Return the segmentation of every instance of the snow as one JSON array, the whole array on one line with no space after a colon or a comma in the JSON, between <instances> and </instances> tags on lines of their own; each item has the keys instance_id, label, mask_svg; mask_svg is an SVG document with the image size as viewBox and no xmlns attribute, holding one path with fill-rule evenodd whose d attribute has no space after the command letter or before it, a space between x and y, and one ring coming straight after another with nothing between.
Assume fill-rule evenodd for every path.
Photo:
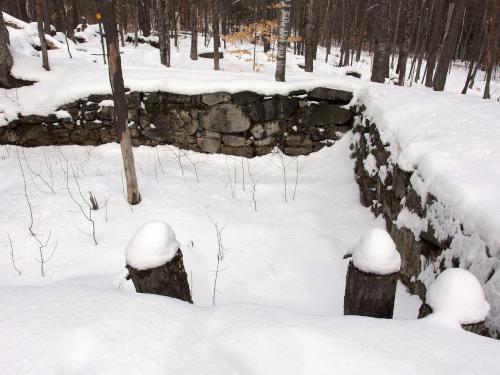
<instances>
[{"instance_id":1,"label":"snow","mask_svg":"<svg viewBox=\"0 0 500 375\"><path fill-rule=\"evenodd\" d=\"M278 153L247 160L231 156L199 154L167 146L133 148L142 200L138 206L129 206L124 195L120 147L114 143L96 147L58 146L27 149L0 145L0 194L0 225L4 233L0 258L0 329L2 333L0 367L1 374L64 374L73 373L120 374L279 374L443 374L495 373L500 353L499 342L480 337L431 319L416 320L420 301L398 283L394 321L342 316L347 261L341 257L361 234L386 225L360 204L349 147L353 136L349 133L331 147L305 157L285 158L286 176ZM472 239L457 237L452 250L459 254L471 247L480 254L498 238L491 220L498 207L498 123L498 110L493 103L474 98L484 81L478 78L469 98L446 93L435 94L420 87L406 89L370 84L366 81L371 59L365 55L355 70L362 72L362 80L344 76L353 67L339 68L324 62L324 51L320 48L313 75L298 68L304 57L288 54L287 83L274 82L274 64L259 50L256 61L264 66L256 73L234 55L225 54L220 72L213 72L211 59L189 60L189 39L181 35L179 49L172 48L172 69L159 65L159 51L146 44L121 49L125 84L130 90L158 90L189 94L251 90L265 95L286 94L291 90L330 87L354 91L353 102L362 101L386 138L401 165L420 172L422 190L443 199L454 215L479 233ZM15 90L0 90L0 126L18 117L18 113L48 115L61 105L94 94L110 93L107 67L101 62L99 37L95 24L77 34L89 42L69 45L73 58L69 58L60 34L52 40L57 49L48 51L52 72L42 70L39 54L33 47L37 38L31 26L15 20L16 28L8 26L14 60L13 75L38 82ZM156 296L135 294L132 283L126 280L123 252L131 235L145 223L160 219L173 225L181 248L195 305ZM90 237L91 224L78 211L68 192L67 185L81 205L91 190L101 207L92 213L98 245ZM393 255L381 270L395 269L397 260L384 234L375 253L367 253L380 263L379 251ZM28 230L30 217L19 163L27 175L26 186L33 213L33 231L47 246L42 250ZM166 250L167 236L145 236L157 256ZM213 284L219 249L214 222L221 230L223 256L216 289ZM454 66L448 89L454 93L466 70ZM498 294L500 275L497 271L485 288L490 295ZM255 203L252 198L251 177L256 180ZM41 275L40 255L44 260L45 276ZM444 214L443 208L435 207L436 216ZM446 155L436 150L442 141ZM491 311L500 316L497 305Z\"/></svg>"},{"instance_id":2,"label":"snow","mask_svg":"<svg viewBox=\"0 0 500 375\"><path fill-rule=\"evenodd\" d=\"M386 275L399 272L401 265L401 258L394 242L386 230L375 228L365 233L351 249L352 253L352 260L356 268L364 272L382 275Z\"/></svg>"},{"instance_id":3,"label":"snow","mask_svg":"<svg viewBox=\"0 0 500 375\"><path fill-rule=\"evenodd\" d=\"M428 290L426 296L426 302L432 307L435 318L460 324L474 324L484 321L489 311L490 306L486 299L481 285L474 275L467 270L456 268L451 268L442 272Z\"/></svg>"},{"instance_id":4,"label":"snow","mask_svg":"<svg viewBox=\"0 0 500 375\"><path fill-rule=\"evenodd\" d=\"M173 375L218 374L222 375L249 374L273 375L340 374L358 375L373 374L395 375L492 374L497 373L500 344L496 341L423 319L401 321L349 316L315 316L284 309L258 305L234 304L212 308L205 308L160 296L129 294L82 286L53 285L41 287L0 287L0 329L2 330L0 372L4 375L37 374L66 374L89 373L100 375L130 374Z\"/></svg>"},{"instance_id":5,"label":"snow","mask_svg":"<svg viewBox=\"0 0 500 375\"><path fill-rule=\"evenodd\" d=\"M159 267L169 262L175 255L180 248L180 244L176 239L175 234L171 227L166 223L162 221L157 220L148 222L139 228L127 246L125 256L126 260L126 264L138 270L144 270Z\"/></svg>"}]
</instances>

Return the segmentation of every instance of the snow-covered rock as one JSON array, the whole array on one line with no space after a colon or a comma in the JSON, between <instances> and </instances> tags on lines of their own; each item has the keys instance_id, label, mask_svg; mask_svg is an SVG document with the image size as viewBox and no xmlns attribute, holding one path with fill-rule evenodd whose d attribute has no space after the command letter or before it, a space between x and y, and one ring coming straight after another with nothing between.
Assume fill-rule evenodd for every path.
<instances>
[{"instance_id":1,"label":"snow-covered rock","mask_svg":"<svg viewBox=\"0 0 500 375\"><path fill-rule=\"evenodd\" d=\"M353 263L356 268L364 272L382 275L387 275L399 271L401 266L401 259L393 240L387 232L383 229L375 228L365 233L351 249Z\"/></svg>"},{"instance_id":2,"label":"snow-covered rock","mask_svg":"<svg viewBox=\"0 0 500 375\"><path fill-rule=\"evenodd\" d=\"M171 227L166 223L162 221L152 221L139 228L128 245L125 253L126 259L126 264L138 270L144 270L159 267L170 261L175 255L180 246Z\"/></svg>"},{"instance_id":3,"label":"snow-covered rock","mask_svg":"<svg viewBox=\"0 0 500 375\"><path fill-rule=\"evenodd\" d=\"M486 299L482 288L479 282L473 274L466 270L457 268L454 268L446 270L439 275L436 280L430 287L426 295L426 303L431 306L435 315L447 321L453 321L459 324L474 324L484 321L489 311L490 306Z\"/></svg>"}]
</instances>

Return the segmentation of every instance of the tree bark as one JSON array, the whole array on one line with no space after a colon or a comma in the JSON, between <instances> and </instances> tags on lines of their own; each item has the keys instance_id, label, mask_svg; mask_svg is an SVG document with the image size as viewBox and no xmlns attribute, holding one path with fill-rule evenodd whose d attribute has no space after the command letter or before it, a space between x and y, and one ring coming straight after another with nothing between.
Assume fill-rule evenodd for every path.
<instances>
[{"instance_id":1,"label":"tree bark","mask_svg":"<svg viewBox=\"0 0 500 375\"><path fill-rule=\"evenodd\" d=\"M466 0L455 0L454 9L449 28L444 41L439 58L434 77L433 86L434 91L444 91L449 67L454 56L459 37L466 5Z\"/></svg>"},{"instance_id":2,"label":"tree bark","mask_svg":"<svg viewBox=\"0 0 500 375\"><path fill-rule=\"evenodd\" d=\"M314 11L313 13L315 0L306 0L306 14L305 37L305 72L313 72L314 52Z\"/></svg>"},{"instance_id":3,"label":"tree bark","mask_svg":"<svg viewBox=\"0 0 500 375\"><path fill-rule=\"evenodd\" d=\"M434 9L433 23L431 31L430 43L428 49L428 53L427 60L425 86L428 87L432 87L433 83L434 71L436 63L441 32L443 19L442 21L444 6L444 0L435 0Z\"/></svg>"},{"instance_id":4,"label":"tree bark","mask_svg":"<svg viewBox=\"0 0 500 375\"><path fill-rule=\"evenodd\" d=\"M279 35L277 51L277 61L275 77L276 81L283 82L285 81L286 63L286 56L288 40L291 31L290 12L290 8L291 0L281 0L280 4Z\"/></svg>"},{"instance_id":5,"label":"tree bark","mask_svg":"<svg viewBox=\"0 0 500 375\"><path fill-rule=\"evenodd\" d=\"M157 0L159 29L159 41L160 59L160 63L170 68L170 46L169 25L168 4L168 0Z\"/></svg>"},{"instance_id":6,"label":"tree bark","mask_svg":"<svg viewBox=\"0 0 500 375\"><path fill-rule=\"evenodd\" d=\"M193 61L198 59L198 51L197 47L198 35L197 27L198 17L198 13L197 0L190 0L190 8L191 38L191 42L190 57Z\"/></svg>"},{"instance_id":7,"label":"tree bark","mask_svg":"<svg viewBox=\"0 0 500 375\"><path fill-rule=\"evenodd\" d=\"M183 263L183 258L181 250L179 249L173 259L162 266L146 270L138 270L128 265L127 266L129 273L127 278L133 281L135 288L138 293L145 293L161 295L182 300L187 302L192 303L192 298L186 274Z\"/></svg>"},{"instance_id":8,"label":"tree bark","mask_svg":"<svg viewBox=\"0 0 500 375\"><path fill-rule=\"evenodd\" d=\"M136 176L134 159L128 125L128 109L126 100L119 47L116 19L114 4L114 0L98 0L101 9L103 13L103 21L106 38L108 57L109 77L113 95L114 105L115 128L119 139L121 148L127 189L127 202L132 205L138 204L141 200Z\"/></svg>"},{"instance_id":9,"label":"tree bark","mask_svg":"<svg viewBox=\"0 0 500 375\"><path fill-rule=\"evenodd\" d=\"M398 277L398 273L386 275L379 275L366 273L357 269L351 260L349 264L346 282L344 301L344 315L356 315L391 319L393 315L396 289Z\"/></svg>"},{"instance_id":10,"label":"tree bark","mask_svg":"<svg viewBox=\"0 0 500 375\"><path fill-rule=\"evenodd\" d=\"M13 87L13 80L10 72L13 64L13 59L9 49L9 44L10 44L8 31L6 28L3 17L1 3L0 6L0 88L9 88Z\"/></svg>"},{"instance_id":11,"label":"tree bark","mask_svg":"<svg viewBox=\"0 0 500 375\"><path fill-rule=\"evenodd\" d=\"M213 2L213 36L214 42L213 40L214 48L214 70L220 70L219 57L220 38L219 31L219 0L212 0Z\"/></svg>"},{"instance_id":12,"label":"tree bark","mask_svg":"<svg viewBox=\"0 0 500 375\"><path fill-rule=\"evenodd\" d=\"M373 65L371 79L372 82L385 83L385 78L389 78L389 54L390 54L388 30L389 10L389 0L379 0L375 29L375 51L373 59Z\"/></svg>"},{"instance_id":13,"label":"tree bark","mask_svg":"<svg viewBox=\"0 0 500 375\"><path fill-rule=\"evenodd\" d=\"M48 56L47 46L43 24L43 16L44 0L35 0L37 18L38 36L39 34L41 52L42 56L42 66L46 71L50 71Z\"/></svg>"}]
</instances>

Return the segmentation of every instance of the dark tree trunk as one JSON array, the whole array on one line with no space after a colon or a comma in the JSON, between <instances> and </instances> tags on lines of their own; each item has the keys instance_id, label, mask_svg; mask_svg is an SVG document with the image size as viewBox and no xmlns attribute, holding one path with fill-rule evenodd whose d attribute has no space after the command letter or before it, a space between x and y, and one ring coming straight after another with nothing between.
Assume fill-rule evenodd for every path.
<instances>
[{"instance_id":1,"label":"dark tree trunk","mask_svg":"<svg viewBox=\"0 0 500 375\"><path fill-rule=\"evenodd\" d=\"M371 81L375 82L384 83L385 79L389 77L389 57L390 51L388 38L389 0L380 0L379 3L377 13L375 29L375 51L373 61L373 66L372 70Z\"/></svg>"},{"instance_id":2,"label":"dark tree trunk","mask_svg":"<svg viewBox=\"0 0 500 375\"><path fill-rule=\"evenodd\" d=\"M101 9L103 13L103 21L106 39L110 83L113 95L114 107L115 129L120 142L127 188L127 199L129 204L133 205L137 204L141 201L135 169L135 166L127 119L128 114L122 70L115 11L113 0L98 0Z\"/></svg>"},{"instance_id":3,"label":"dark tree trunk","mask_svg":"<svg viewBox=\"0 0 500 375\"><path fill-rule=\"evenodd\" d=\"M161 295L182 300L187 302L192 303L192 299L187 277L183 263L183 258L181 250L179 249L173 259L162 266L147 270L138 270L128 265L126 266L129 272L127 278L132 280L137 292Z\"/></svg>"},{"instance_id":4,"label":"dark tree trunk","mask_svg":"<svg viewBox=\"0 0 500 375\"><path fill-rule=\"evenodd\" d=\"M435 0L434 8L433 23L432 28L430 31L431 35L428 50L426 72L425 87L432 87L433 83L434 71L437 58L439 43L441 32L443 20L444 0Z\"/></svg>"},{"instance_id":5,"label":"dark tree trunk","mask_svg":"<svg viewBox=\"0 0 500 375\"><path fill-rule=\"evenodd\" d=\"M141 1L143 2L139 1L139 9L140 27L142 31L144 37L148 37L150 36L151 26L150 11L149 6L148 7L149 2L145 0Z\"/></svg>"},{"instance_id":6,"label":"dark tree trunk","mask_svg":"<svg viewBox=\"0 0 500 375\"><path fill-rule=\"evenodd\" d=\"M40 43L42 58L42 65L45 70L50 71L48 56L47 46L43 24L43 16L44 0L35 0L37 17L38 35L39 35Z\"/></svg>"},{"instance_id":7,"label":"dark tree trunk","mask_svg":"<svg viewBox=\"0 0 500 375\"><path fill-rule=\"evenodd\" d=\"M219 58L220 38L219 31L219 0L212 0L213 2L213 34L214 42L213 40L214 46L214 70L218 70L220 69Z\"/></svg>"},{"instance_id":8,"label":"dark tree trunk","mask_svg":"<svg viewBox=\"0 0 500 375\"><path fill-rule=\"evenodd\" d=\"M285 81L286 63L286 55L288 40L291 31L290 12L290 6L291 0L281 0L279 12L280 12L279 25L279 35L277 51L277 61L275 77L276 81L283 82Z\"/></svg>"},{"instance_id":9,"label":"dark tree trunk","mask_svg":"<svg viewBox=\"0 0 500 375\"><path fill-rule=\"evenodd\" d=\"M344 301L344 315L356 315L391 319L393 315L396 289L398 277L398 273L386 275L379 275L366 273L357 269L351 260L349 264L346 282Z\"/></svg>"},{"instance_id":10,"label":"dark tree trunk","mask_svg":"<svg viewBox=\"0 0 500 375\"><path fill-rule=\"evenodd\" d=\"M498 1L488 0L487 12L486 41L485 61L486 69L486 82L483 97L485 99L491 99L490 90L490 85L493 73L494 66L497 64L497 57L499 26L498 18L500 17L500 5Z\"/></svg>"},{"instance_id":11,"label":"dark tree trunk","mask_svg":"<svg viewBox=\"0 0 500 375\"><path fill-rule=\"evenodd\" d=\"M466 0L455 0L454 8L451 22L442 47L433 82L433 87L434 91L443 91L445 87L448 70L455 53L460 34L466 3Z\"/></svg>"},{"instance_id":12,"label":"dark tree trunk","mask_svg":"<svg viewBox=\"0 0 500 375\"><path fill-rule=\"evenodd\" d=\"M402 18L403 22L401 26L403 33L403 40L400 47L398 63L399 77L398 81L398 85L403 86L405 82L407 61L409 52L411 31L411 18L410 5L408 0L401 0L402 6Z\"/></svg>"},{"instance_id":13,"label":"dark tree trunk","mask_svg":"<svg viewBox=\"0 0 500 375\"><path fill-rule=\"evenodd\" d=\"M313 72L314 50L314 24L315 18L314 11L314 4L315 0L306 0L306 13L305 36L305 42L304 40L305 48L305 72Z\"/></svg>"},{"instance_id":14,"label":"dark tree trunk","mask_svg":"<svg viewBox=\"0 0 500 375\"><path fill-rule=\"evenodd\" d=\"M198 51L197 47L198 35L197 27L198 19L198 11L197 0L190 0L190 11L191 33L191 44L190 57L193 61L198 59Z\"/></svg>"},{"instance_id":15,"label":"dark tree trunk","mask_svg":"<svg viewBox=\"0 0 500 375\"><path fill-rule=\"evenodd\" d=\"M168 0L157 0L159 29L159 40L160 60L163 65L170 67L170 46L169 25L168 4Z\"/></svg>"},{"instance_id":16,"label":"dark tree trunk","mask_svg":"<svg viewBox=\"0 0 500 375\"><path fill-rule=\"evenodd\" d=\"M13 59L9 49L9 34L6 28L3 18L1 3L0 4L0 88L9 88L13 87L13 80L10 72L13 64Z\"/></svg>"}]
</instances>

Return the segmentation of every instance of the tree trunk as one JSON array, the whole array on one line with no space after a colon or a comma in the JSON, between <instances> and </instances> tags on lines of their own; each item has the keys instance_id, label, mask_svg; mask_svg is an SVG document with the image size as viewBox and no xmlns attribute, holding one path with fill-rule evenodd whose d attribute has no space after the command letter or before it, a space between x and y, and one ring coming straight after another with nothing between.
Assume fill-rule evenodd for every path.
<instances>
[{"instance_id":1,"label":"tree trunk","mask_svg":"<svg viewBox=\"0 0 500 375\"><path fill-rule=\"evenodd\" d=\"M50 71L48 56L47 46L43 24L43 16L44 0L35 0L37 19L38 33L40 41L40 45L42 57L42 65L45 70Z\"/></svg>"},{"instance_id":2,"label":"tree trunk","mask_svg":"<svg viewBox=\"0 0 500 375\"><path fill-rule=\"evenodd\" d=\"M391 319L393 315L396 289L398 277L398 273L386 275L379 275L366 273L357 269L351 260L349 264L346 282L344 301L344 315L356 315Z\"/></svg>"},{"instance_id":3,"label":"tree trunk","mask_svg":"<svg viewBox=\"0 0 500 375\"><path fill-rule=\"evenodd\" d=\"M445 87L449 67L453 58L459 38L466 4L466 0L455 0L455 4L449 28L444 40L434 78L433 87L434 91L443 91Z\"/></svg>"},{"instance_id":4,"label":"tree trunk","mask_svg":"<svg viewBox=\"0 0 500 375\"><path fill-rule=\"evenodd\" d=\"M134 159L127 120L128 112L122 71L114 4L113 0L98 0L101 9L103 13L103 21L106 38L108 57L109 76L114 102L114 107L115 129L120 142L123 160L125 176L127 187L127 200L129 204L133 205L137 204L141 201L135 169Z\"/></svg>"},{"instance_id":5,"label":"tree trunk","mask_svg":"<svg viewBox=\"0 0 500 375\"><path fill-rule=\"evenodd\" d=\"M288 40L291 31L290 12L290 8L291 0L281 0L280 4L279 35L277 51L277 61L275 77L276 81L283 82L285 81L286 63L286 56Z\"/></svg>"},{"instance_id":6,"label":"tree trunk","mask_svg":"<svg viewBox=\"0 0 500 375\"><path fill-rule=\"evenodd\" d=\"M431 31L430 43L428 49L427 63L426 70L426 74L425 87L432 87L433 83L434 71L436 63L441 32L443 19L442 21L444 6L444 0L435 0L434 8L433 25Z\"/></svg>"},{"instance_id":7,"label":"tree trunk","mask_svg":"<svg viewBox=\"0 0 500 375\"><path fill-rule=\"evenodd\" d=\"M214 48L214 70L220 70L219 59L220 36L219 33L219 0L212 0L213 2L213 36L214 42L213 40Z\"/></svg>"},{"instance_id":8,"label":"tree trunk","mask_svg":"<svg viewBox=\"0 0 500 375\"><path fill-rule=\"evenodd\" d=\"M159 28L159 40L160 60L163 65L170 67L170 46L169 25L168 4L168 0L157 0Z\"/></svg>"},{"instance_id":9,"label":"tree trunk","mask_svg":"<svg viewBox=\"0 0 500 375\"><path fill-rule=\"evenodd\" d=\"M389 4L389 0L380 0L379 2L376 20L375 31L375 51L373 59L373 63L371 81L374 82L385 83L385 78L389 78L389 57L390 51L388 37Z\"/></svg>"},{"instance_id":10,"label":"tree trunk","mask_svg":"<svg viewBox=\"0 0 500 375\"><path fill-rule=\"evenodd\" d=\"M315 16L313 11L314 9L314 0L306 0L306 9L305 40L305 72L313 72L314 50L314 22Z\"/></svg>"},{"instance_id":11,"label":"tree trunk","mask_svg":"<svg viewBox=\"0 0 500 375\"><path fill-rule=\"evenodd\" d=\"M494 2L494 0L489 0L488 2L486 34L486 49L485 54L486 76L486 82L483 97L485 99L491 99L490 90L490 85L494 67L497 63L497 50L499 27L498 20L500 8L500 4Z\"/></svg>"},{"instance_id":12,"label":"tree trunk","mask_svg":"<svg viewBox=\"0 0 500 375\"><path fill-rule=\"evenodd\" d=\"M9 49L9 44L10 44L8 31L6 28L3 18L1 3L0 4L0 88L9 88L13 87L13 81L12 77L10 73L13 63L13 59Z\"/></svg>"},{"instance_id":13,"label":"tree trunk","mask_svg":"<svg viewBox=\"0 0 500 375\"><path fill-rule=\"evenodd\" d=\"M179 249L173 259L162 266L146 270L138 270L128 265L127 266L129 273L126 279L131 279L138 293L145 293L161 295L182 300L187 302L192 303L192 299L187 277L183 263L183 258L181 250Z\"/></svg>"},{"instance_id":14,"label":"tree trunk","mask_svg":"<svg viewBox=\"0 0 500 375\"><path fill-rule=\"evenodd\" d=\"M139 1L139 8L140 14L139 12L140 22L140 27L142 31L144 37L146 37L146 38L150 36L151 26L150 10L148 6L149 2L145 0L141 1L143 2Z\"/></svg>"},{"instance_id":15,"label":"tree trunk","mask_svg":"<svg viewBox=\"0 0 500 375\"><path fill-rule=\"evenodd\" d=\"M197 42L198 38L197 26L198 18L198 12L197 1L195 0L190 0L190 11L191 33L191 43L190 58L193 60L197 60L198 58Z\"/></svg>"}]
</instances>

